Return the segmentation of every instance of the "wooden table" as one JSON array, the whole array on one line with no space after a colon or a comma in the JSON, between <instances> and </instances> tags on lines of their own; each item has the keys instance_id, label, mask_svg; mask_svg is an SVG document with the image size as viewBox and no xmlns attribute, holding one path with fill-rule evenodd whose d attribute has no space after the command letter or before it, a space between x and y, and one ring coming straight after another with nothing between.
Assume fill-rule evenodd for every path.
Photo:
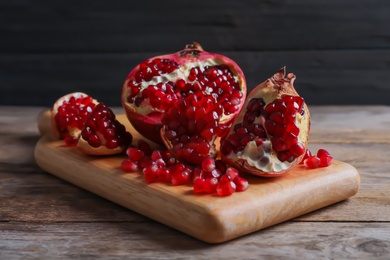
<instances>
[{"instance_id":1,"label":"wooden table","mask_svg":"<svg viewBox=\"0 0 390 260\"><path fill-rule=\"evenodd\" d=\"M357 195L350 199L289 221L222 244L213 245L202 242L92 194L53 176L38 168L33 157L33 149L39 137L36 122L37 116L43 107L12 107L0 106L0 259L185 259L258 259L262 258L339 259L390 259L390 107L382 106L311 106L312 122L312 130L309 147L314 151L320 148L325 148L337 159L355 166L361 175L361 188ZM114 111L122 112L120 107Z\"/></svg>"}]
</instances>

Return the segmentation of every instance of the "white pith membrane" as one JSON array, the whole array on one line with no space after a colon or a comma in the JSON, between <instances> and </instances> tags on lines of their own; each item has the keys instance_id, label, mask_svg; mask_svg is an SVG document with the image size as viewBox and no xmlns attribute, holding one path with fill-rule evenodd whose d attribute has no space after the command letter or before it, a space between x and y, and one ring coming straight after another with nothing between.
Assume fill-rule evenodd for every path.
<instances>
[{"instance_id":1,"label":"white pith membrane","mask_svg":"<svg viewBox=\"0 0 390 260\"><path fill-rule=\"evenodd\" d=\"M233 161L237 161L241 165L245 161L252 167L256 168L264 172L275 172L277 173L285 170L289 168L295 161L291 162L286 161L282 162L277 158L276 153L271 153L272 149L272 145L271 140L269 135L267 134L268 137L261 145L257 146L256 142L259 138L257 137L253 140L247 143L244 149L237 153L231 152L226 157ZM257 124L262 125L265 131L266 131L264 124L265 120L262 114L261 116L255 118L253 124ZM305 115L301 115L300 113L296 113L295 125L299 126L304 119ZM235 120L237 122L243 122L243 118L246 113L240 113ZM303 143L304 136L304 132L299 131L298 138L298 142ZM250 100L247 100L243 107L245 108L249 104ZM264 107L265 107L269 104L265 104ZM232 130L229 135L233 133ZM234 126L231 128L234 129Z\"/></svg>"},{"instance_id":2,"label":"white pith membrane","mask_svg":"<svg viewBox=\"0 0 390 260\"><path fill-rule=\"evenodd\" d=\"M225 65L227 64L220 63L215 59L209 59L205 60L199 61L184 64L177 69L171 73L158 76L154 76L151 81L143 81L136 86L140 86L140 92L134 98L142 96L142 91L151 85L157 85L159 82L164 84L170 81L175 83L177 80L182 79L187 83L194 84L197 80L192 81L188 80L189 73L191 68L199 67L202 74L207 66L216 66ZM133 103L126 105L129 106L137 113L146 116L153 112L158 112L162 113L165 112L164 110L155 108L153 109L149 103L147 98L138 107ZM241 87L242 83L239 78L236 74L232 73L230 66L227 66L232 75L234 79ZM231 114L227 115L224 112L221 116L220 121L224 121L226 118L231 117ZM125 95L126 97L130 96L130 86L125 89ZM212 88L207 89L203 90L205 94L211 95L212 91ZM129 79L125 83L127 86ZM241 89L238 90L241 91Z\"/></svg>"}]
</instances>

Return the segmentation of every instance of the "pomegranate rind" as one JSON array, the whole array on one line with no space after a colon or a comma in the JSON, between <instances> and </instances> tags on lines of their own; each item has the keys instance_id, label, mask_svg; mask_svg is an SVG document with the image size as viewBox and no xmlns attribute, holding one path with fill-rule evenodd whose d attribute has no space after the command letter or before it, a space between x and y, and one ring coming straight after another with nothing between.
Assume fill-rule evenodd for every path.
<instances>
[{"instance_id":1,"label":"pomegranate rind","mask_svg":"<svg viewBox=\"0 0 390 260\"><path fill-rule=\"evenodd\" d=\"M58 112L58 108L63 105L63 103L68 101L73 97L77 99L82 98L88 97L89 95L85 93L81 92L74 92L63 96L58 99L54 104L51 110L51 126L52 132L55 138L60 139L62 139L61 134L62 133L58 130L58 126L56 121L56 117ZM67 129L66 133L76 139L79 138L82 129L71 127L67 127ZM95 105L99 104L98 100L93 99L92 101Z\"/></svg>"},{"instance_id":2,"label":"pomegranate rind","mask_svg":"<svg viewBox=\"0 0 390 260\"><path fill-rule=\"evenodd\" d=\"M195 63L210 62L210 65L226 65L237 79L242 95L241 101L238 105L236 112L231 114L222 116L220 120L220 124L229 125L242 108L247 91L245 76L241 69L235 61L223 55L204 51L200 44L195 42L192 44L187 45L185 49L175 53L157 56L147 59L147 61L155 59L166 59L174 61L181 67L185 69L191 63ZM161 118L164 111L160 111L149 106L138 107L133 103L128 102L128 98L130 95L130 89L128 86L129 81L133 80L140 67L140 63L129 73L123 85L121 98L123 107L126 113L128 119L135 129L142 135L148 139L160 144L164 144L161 139L160 130L162 127Z\"/></svg>"},{"instance_id":3,"label":"pomegranate rind","mask_svg":"<svg viewBox=\"0 0 390 260\"><path fill-rule=\"evenodd\" d=\"M265 103L264 107L275 100L280 98L284 95L295 96L299 96L293 85L296 78L294 74L290 73L286 75L286 70L284 66L275 74L252 90L248 96L244 105L243 108L247 107L250 101L254 98L262 98ZM238 155L233 152L226 154L221 154L221 159L226 163L237 168L241 171L254 175L266 177L277 177L282 175L293 169L296 165L300 163L305 154L305 153L296 158L291 162L282 162L277 158L275 154L271 153L270 158L270 169L264 170L257 168L253 163L249 163L247 158L241 158L242 155ZM307 149L310 130L310 112L305 102L303 102L303 109L305 112L303 116L299 118L299 127L300 131L298 137L303 146ZM235 119L233 126L243 120L243 116L245 113L245 109L242 109L239 115ZM229 136L234 131L232 126L227 136ZM274 167L275 164L278 167ZM281 165L284 167L279 167Z\"/></svg>"}]
</instances>

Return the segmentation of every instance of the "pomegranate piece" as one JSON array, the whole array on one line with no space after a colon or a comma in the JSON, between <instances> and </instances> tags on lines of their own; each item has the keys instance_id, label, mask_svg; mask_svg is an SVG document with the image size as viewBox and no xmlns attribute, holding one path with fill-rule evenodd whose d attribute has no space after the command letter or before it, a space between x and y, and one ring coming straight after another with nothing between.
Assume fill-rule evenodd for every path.
<instances>
[{"instance_id":1,"label":"pomegranate piece","mask_svg":"<svg viewBox=\"0 0 390 260\"><path fill-rule=\"evenodd\" d=\"M77 146L84 153L92 155L102 155L117 154L123 152L130 144L132 140L132 135L126 131L125 127L117 120L115 115L112 110L102 103L100 103L95 108L85 122Z\"/></svg>"},{"instance_id":2,"label":"pomegranate piece","mask_svg":"<svg viewBox=\"0 0 390 260\"><path fill-rule=\"evenodd\" d=\"M88 95L84 93L80 92L74 92L61 97L54 104L51 110L51 119L52 131L55 137L60 139L64 139L66 144L69 146L73 146L77 145L78 140L85 121L90 115L94 109L98 102Z\"/></svg>"},{"instance_id":3,"label":"pomegranate piece","mask_svg":"<svg viewBox=\"0 0 390 260\"><path fill-rule=\"evenodd\" d=\"M230 130L228 134L221 139L221 148L222 160L228 164L248 173L261 176L279 176L291 170L295 165L299 163L304 156L307 149L308 139L310 127L310 113L302 97L300 97L294 88L293 83L296 77L292 73L285 75L285 68L283 68L270 78L256 87L249 95L240 113L233 122L233 126Z\"/></svg>"},{"instance_id":4,"label":"pomegranate piece","mask_svg":"<svg viewBox=\"0 0 390 260\"><path fill-rule=\"evenodd\" d=\"M191 95L201 98L206 98L216 104L220 104L221 108L217 112L219 116L218 122L223 125L229 125L241 108L246 95L246 82L242 71L234 61L222 55L204 51L198 43L186 45L186 48L176 53L159 56L148 59L136 66L128 75L122 90L122 103L128 117L135 129L147 138L158 143L162 143L159 132L162 126L162 114L169 109L177 102ZM191 117L192 110L188 110L187 118ZM176 127L171 122L171 128Z\"/></svg>"}]
</instances>

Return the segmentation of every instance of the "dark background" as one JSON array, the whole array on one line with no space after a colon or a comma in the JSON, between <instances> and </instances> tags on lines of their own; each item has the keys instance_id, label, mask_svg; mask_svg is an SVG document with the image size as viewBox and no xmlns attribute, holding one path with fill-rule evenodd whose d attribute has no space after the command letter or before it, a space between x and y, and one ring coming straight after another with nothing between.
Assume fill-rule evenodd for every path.
<instances>
[{"instance_id":1,"label":"dark background","mask_svg":"<svg viewBox=\"0 0 390 260\"><path fill-rule=\"evenodd\" d=\"M296 88L309 104L390 104L390 0L274 0L230 1L226 0L168 1L157 0L132 1L128 0L112 1L99 1L1 0L0 8L0 105L42 105L49 106L60 96L73 91L83 91L112 106L120 106L120 94L123 82L130 70L141 61L152 56L179 51L188 43L195 41L201 43L206 50L224 54L234 59L243 69L250 89L270 76L285 64L288 71L297 74Z\"/></svg>"}]
</instances>

